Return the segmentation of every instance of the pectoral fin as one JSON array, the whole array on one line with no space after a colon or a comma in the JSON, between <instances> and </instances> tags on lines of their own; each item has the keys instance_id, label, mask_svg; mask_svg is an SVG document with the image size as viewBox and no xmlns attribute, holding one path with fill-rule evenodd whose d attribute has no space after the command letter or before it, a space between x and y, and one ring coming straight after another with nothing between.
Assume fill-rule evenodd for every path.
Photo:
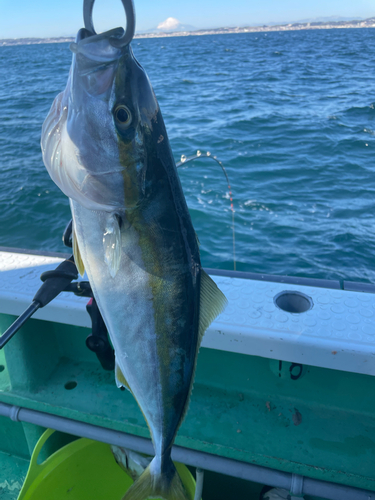
<instances>
[{"instance_id":1,"label":"pectoral fin","mask_svg":"<svg viewBox=\"0 0 375 500\"><path fill-rule=\"evenodd\" d=\"M225 296L206 272L202 268L201 273L200 307L199 328L199 346L205 332L214 319L222 312L223 312L228 302Z\"/></svg>"},{"instance_id":2,"label":"pectoral fin","mask_svg":"<svg viewBox=\"0 0 375 500\"><path fill-rule=\"evenodd\" d=\"M104 259L109 269L110 275L114 278L119 270L121 258L121 232L118 218L115 214L111 214L108 219L103 237L104 255Z\"/></svg>"},{"instance_id":3,"label":"pectoral fin","mask_svg":"<svg viewBox=\"0 0 375 500\"><path fill-rule=\"evenodd\" d=\"M74 228L73 230L73 251L75 263L78 271L81 276L83 276L85 271L85 269L80 252L79 248L76 233Z\"/></svg>"}]
</instances>

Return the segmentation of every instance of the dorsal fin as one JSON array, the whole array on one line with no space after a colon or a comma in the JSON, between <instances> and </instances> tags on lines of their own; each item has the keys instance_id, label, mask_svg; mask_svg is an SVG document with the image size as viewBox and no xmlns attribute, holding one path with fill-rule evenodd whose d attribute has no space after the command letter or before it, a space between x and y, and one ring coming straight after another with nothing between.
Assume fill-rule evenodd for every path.
<instances>
[{"instance_id":1,"label":"dorsal fin","mask_svg":"<svg viewBox=\"0 0 375 500\"><path fill-rule=\"evenodd\" d=\"M228 302L225 296L206 272L202 268L201 273L200 307L199 326L199 345L201 343L204 333L212 322L225 308Z\"/></svg>"},{"instance_id":2,"label":"dorsal fin","mask_svg":"<svg viewBox=\"0 0 375 500\"><path fill-rule=\"evenodd\" d=\"M73 251L75 263L78 271L81 276L83 277L85 270L78 244L76 233L74 226L73 227L73 235L72 233L73 239Z\"/></svg>"}]
</instances>

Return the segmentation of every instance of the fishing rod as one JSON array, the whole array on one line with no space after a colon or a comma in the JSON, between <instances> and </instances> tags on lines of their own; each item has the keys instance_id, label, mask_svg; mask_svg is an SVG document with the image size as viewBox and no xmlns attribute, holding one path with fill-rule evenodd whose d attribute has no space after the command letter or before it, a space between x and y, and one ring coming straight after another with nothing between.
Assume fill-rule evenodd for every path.
<instances>
[{"instance_id":1,"label":"fishing rod","mask_svg":"<svg viewBox=\"0 0 375 500\"><path fill-rule=\"evenodd\" d=\"M26 322L30 318L34 315L37 310L45 306L49 303L75 279L78 279L78 272L76 268L73 254L69 258L64 261L53 271L47 271L42 273L40 277L43 283L35 295L32 302L26 310L21 315L4 333L0 338L0 348L1 350Z\"/></svg>"},{"instance_id":2,"label":"fishing rod","mask_svg":"<svg viewBox=\"0 0 375 500\"><path fill-rule=\"evenodd\" d=\"M228 175L225 168L223 164L217 157L212 155L209 151L205 152L205 153L199 150L198 149L196 153L188 157L182 154L180 162L177 162L176 165L177 168L184 166L188 163L194 160L204 158L210 158L220 165L226 178L229 192L231 212L232 212L232 223L233 245L233 266L236 271L236 263L235 240L235 227L234 212L235 214L233 203L233 197L230 183Z\"/></svg>"},{"instance_id":3,"label":"fishing rod","mask_svg":"<svg viewBox=\"0 0 375 500\"><path fill-rule=\"evenodd\" d=\"M74 260L74 256L71 255L61 263L60 263L56 269L44 272L41 274L40 278L43 283L35 295L30 305L4 333L0 338L0 350L4 347L26 322L29 319L41 308L46 306L62 292L71 292L80 297L86 297L90 299L86 306L86 310L90 316L92 324L92 330L90 335L86 339L86 345L91 351L95 353L103 369L107 371L113 371L115 364L114 351L110 343L107 329L96 302L89 281L72 281L78 279L78 271ZM63 243L68 247L72 248L72 219L68 224L63 235Z\"/></svg>"}]
</instances>

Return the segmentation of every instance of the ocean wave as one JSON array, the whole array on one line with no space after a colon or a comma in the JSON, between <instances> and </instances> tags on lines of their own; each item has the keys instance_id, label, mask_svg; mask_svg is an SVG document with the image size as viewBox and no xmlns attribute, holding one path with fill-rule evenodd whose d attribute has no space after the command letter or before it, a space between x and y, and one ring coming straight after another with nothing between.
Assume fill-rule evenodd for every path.
<instances>
[{"instance_id":1,"label":"ocean wave","mask_svg":"<svg viewBox=\"0 0 375 500\"><path fill-rule=\"evenodd\" d=\"M158 97L176 160L199 149L210 151L223 161L229 176L235 213L237 269L257 272L359 280L375 279L373 256L375 250L374 217L375 169L373 160L375 103L375 82L371 71L375 42L371 30L329 30L329 31L270 33L267 37L257 34L226 35L142 40L133 44L135 54L147 71ZM41 126L55 95L65 87L71 57L67 44L0 47L0 133L0 226L8 229L0 234L0 245L62 251L61 234L70 216L68 201L50 180L42 163L39 144ZM202 160L188 168L178 169L193 221L201 242L202 261L205 266L232 268L232 215L226 180L220 168L210 160Z\"/></svg>"}]
</instances>

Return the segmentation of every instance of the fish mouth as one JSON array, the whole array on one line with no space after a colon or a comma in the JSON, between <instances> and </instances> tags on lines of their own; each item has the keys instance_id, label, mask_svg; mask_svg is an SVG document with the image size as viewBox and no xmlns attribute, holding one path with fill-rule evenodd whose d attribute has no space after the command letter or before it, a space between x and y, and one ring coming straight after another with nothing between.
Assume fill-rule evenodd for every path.
<instances>
[{"instance_id":1,"label":"fish mouth","mask_svg":"<svg viewBox=\"0 0 375 500\"><path fill-rule=\"evenodd\" d=\"M122 27L118 27L102 33L96 34L92 32L85 28L81 28L77 33L75 42L70 44L70 50L76 54L82 51L86 52L91 50L88 47L85 51L83 46L93 43L99 43L103 41L107 41L112 47L118 51L119 47L118 48L115 42L122 39L125 33L124 29ZM128 44L123 45L127 46Z\"/></svg>"},{"instance_id":2,"label":"fish mouth","mask_svg":"<svg viewBox=\"0 0 375 500\"><path fill-rule=\"evenodd\" d=\"M93 36L93 33L88 30L84 28L83 28L79 30L76 37L75 43L78 43L85 39L86 39Z\"/></svg>"},{"instance_id":3,"label":"fish mouth","mask_svg":"<svg viewBox=\"0 0 375 500\"><path fill-rule=\"evenodd\" d=\"M83 27L78 31L75 42L70 45L70 48L73 53L72 74L72 95L79 93L84 89L90 95L106 95L107 100L109 97L108 92L110 92L118 63L124 51L129 50L128 46L121 48L113 47L111 40L120 39L124 32L123 28L117 28L97 35Z\"/></svg>"}]
</instances>

